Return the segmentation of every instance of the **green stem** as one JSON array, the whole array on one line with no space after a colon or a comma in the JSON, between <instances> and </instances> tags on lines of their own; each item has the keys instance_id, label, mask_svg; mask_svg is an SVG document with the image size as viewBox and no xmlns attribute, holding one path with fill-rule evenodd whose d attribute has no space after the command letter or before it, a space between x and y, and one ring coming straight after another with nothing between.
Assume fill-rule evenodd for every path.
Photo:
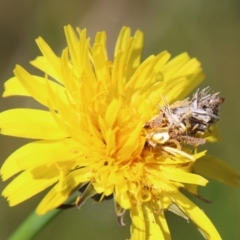
<instances>
[{"instance_id":1,"label":"green stem","mask_svg":"<svg viewBox=\"0 0 240 240\"><path fill-rule=\"evenodd\" d=\"M9 240L18 240L22 239L27 240L31 240L51 221L62 212L62 210L56 209L54 210L53 210L44 215L38 215L34 212L30 214L27 218L13 233L8 239ZM72 196L68 199L67 203L71 203L75 200L76 196Z\"/></svg>"}]
</instances>

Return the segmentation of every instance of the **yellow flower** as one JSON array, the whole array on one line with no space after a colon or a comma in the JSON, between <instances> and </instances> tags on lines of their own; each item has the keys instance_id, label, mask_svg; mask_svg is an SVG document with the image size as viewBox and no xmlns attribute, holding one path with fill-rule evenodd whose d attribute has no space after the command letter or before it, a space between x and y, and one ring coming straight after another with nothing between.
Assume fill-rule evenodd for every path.
<instances>
[{"instance_id":1,"label":"yellow flower","mask_svg":"<svg viewBox=\"0 0 240 240\"><path fill-rule=\"evenodd\" d=\"M121 224L125 210L129 210L132 220L131 239L171 239L164 212L168 210L193 221L205 238L217 240L220 236L207 216L178 189L182 188L198 196L197 187L206 185L208 181L199 174L204 174L232 185L238 185L239 174L216 158L205 156L205 151L197 153L186 147L178 146L182 141L171 139L168 127L147 128L147 124L160 113L159 106L173 103L186 97L204 78L199 62L184 53L170 60L170 54L165 51L156 56L152 55L142 62L143 34L139 30L131 37L129 28L123 27L117 40L113 61L108 60L105 32L97 33L94 43L90 46L90 39L86 37L86 30L77 29L77 36L71 26L66 26L65 31L68 47L63 50L61 57L57 57L41 37L36 40L43 55L30 63L45 74L41 77L30 74L20 66L16 66L14 72L15 76L6 82L3 97L14 96L32 97L47 108L44 110L22 108L4 111L0 115L1 134L37 140L18 149L6 160L1 169L2 179L6 180L14 175L19 174L3 191L3 195L8 199L10 206L18 204L51 186L52 188L39 204L36 210L38 214L43 214L63 204L71 194L78 190L82 193L75 203L79 208L90 197L99 196L99 201L113 196L118 219ZM217 173L216 169L223 170Z\"/></svg>"}]
</instances>

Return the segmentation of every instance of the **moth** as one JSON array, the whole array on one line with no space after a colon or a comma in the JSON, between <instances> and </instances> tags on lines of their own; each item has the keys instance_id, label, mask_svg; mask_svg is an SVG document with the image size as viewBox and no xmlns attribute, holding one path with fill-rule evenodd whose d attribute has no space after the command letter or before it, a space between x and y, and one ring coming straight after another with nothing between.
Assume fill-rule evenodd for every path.
<instances>
[{"instance_id":1,"label":"moth","mask_svg":"<svg viewBox=\"0 0 240 240\"><path fill-rule=\"evenodd\" d=\"M206 132L210 131L210 127L219 121L219 117L220 105L224 102L224 98L219 96L219 92L215 93L210 93L210 88L208 87L200 91L199 89L194 93L192 98L187 98L181 101L178 101L171 105L167 104L167 100L164 100L165 104L160 110L159 114L154 117L144 125L147 132L147 143L154 147L159 144L163 143L164 139L164 135L160 133L160 129L167 129L168 133L168 138L165 137L166 141L164 143L175 142L175 145L180 146L184 144L195 146L201 145L205 143L203 136Z\"/></svg>"}]
</instances>

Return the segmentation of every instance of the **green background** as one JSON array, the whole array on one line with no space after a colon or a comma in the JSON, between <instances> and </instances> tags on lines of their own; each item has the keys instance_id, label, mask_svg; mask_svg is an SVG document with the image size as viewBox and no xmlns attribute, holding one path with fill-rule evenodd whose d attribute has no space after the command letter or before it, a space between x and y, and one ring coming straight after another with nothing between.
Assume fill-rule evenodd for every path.
<instances>
[{"instance_id":1,"label":"green background","mask_svg":"<svg viewBox=\"0 0 240 240\"><path fill-rule=\"evenodd\" d=\"M27 63L40 53L34 41L38 36L42 36L58 54L66 44L63 31L63 25L70 24L75 27L88 28L88 35L93 37L96 32L103 30L107 31L109 56L112 56L115 41L119 31L123 25L130 26L133 30L140 29L145 33L145 39L144 58L151 54L156 54L164 50L168 51L174 56L186 50L192 57L197 57L201 62L207 77L201 87L211 86L214 91L220 91L225 100L220 113L221 119L218 124L221 135L221 142L206 145L209 153L223 159L240 171L239 147L240 139L240 42L240 0L234 0L133 0L67 0L34 0L0 0L0 89L2 93L4 81L11 77L15 64L19 64L33 73L34 69ZM129 216L126 217L127 226L121 227L117 224L112 201L107 201L100 204L89 201L79 210L73 209L65 211L46 227L35 240L51 239L63 240L126 239L129 235ZM197 199L193 200L200 206L213 222L225 240L235 240L240 239L240 189L231 188L216 182L212 181L206 187L200 190L203 195L215 203L209 205L201 202ZM0 239L6 239L14 230L33 210L44 194L43 193L15 207L10 208L4 198L0 197ZM173 240L180 240L203 239L193 225L178 217L167 213ZM14 151L28 141L24 140L2 136L0 136L0 164ZM37 107L36 103L28 99L17 98L1 99L0 104L0 111L17 107ZM0 182L1 191L8 182Z\"/></svg>"}]
</instances>

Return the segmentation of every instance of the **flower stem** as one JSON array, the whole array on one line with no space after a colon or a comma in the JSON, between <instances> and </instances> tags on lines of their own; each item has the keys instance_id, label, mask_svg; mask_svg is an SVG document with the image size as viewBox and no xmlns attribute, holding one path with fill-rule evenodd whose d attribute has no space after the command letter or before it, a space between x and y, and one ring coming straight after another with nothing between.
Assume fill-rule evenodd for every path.
<instances>
[{"instance_id":1,"label":"flower stem","mask_svg":"<svg viewBox=\"0 0 240 240\"><path fill-rule=\"evenodd\" d=\"M34 212L29 215L26 219L12 234L8 239L9 240L17 240L21 239L28 240L32 240L44 227L62 212L62 210L56 209L51 211L44 215L38 215ZM76 196L72 196L68 199L67 203L71 203L75 200Z\"/></svg>"}]
</instances>

